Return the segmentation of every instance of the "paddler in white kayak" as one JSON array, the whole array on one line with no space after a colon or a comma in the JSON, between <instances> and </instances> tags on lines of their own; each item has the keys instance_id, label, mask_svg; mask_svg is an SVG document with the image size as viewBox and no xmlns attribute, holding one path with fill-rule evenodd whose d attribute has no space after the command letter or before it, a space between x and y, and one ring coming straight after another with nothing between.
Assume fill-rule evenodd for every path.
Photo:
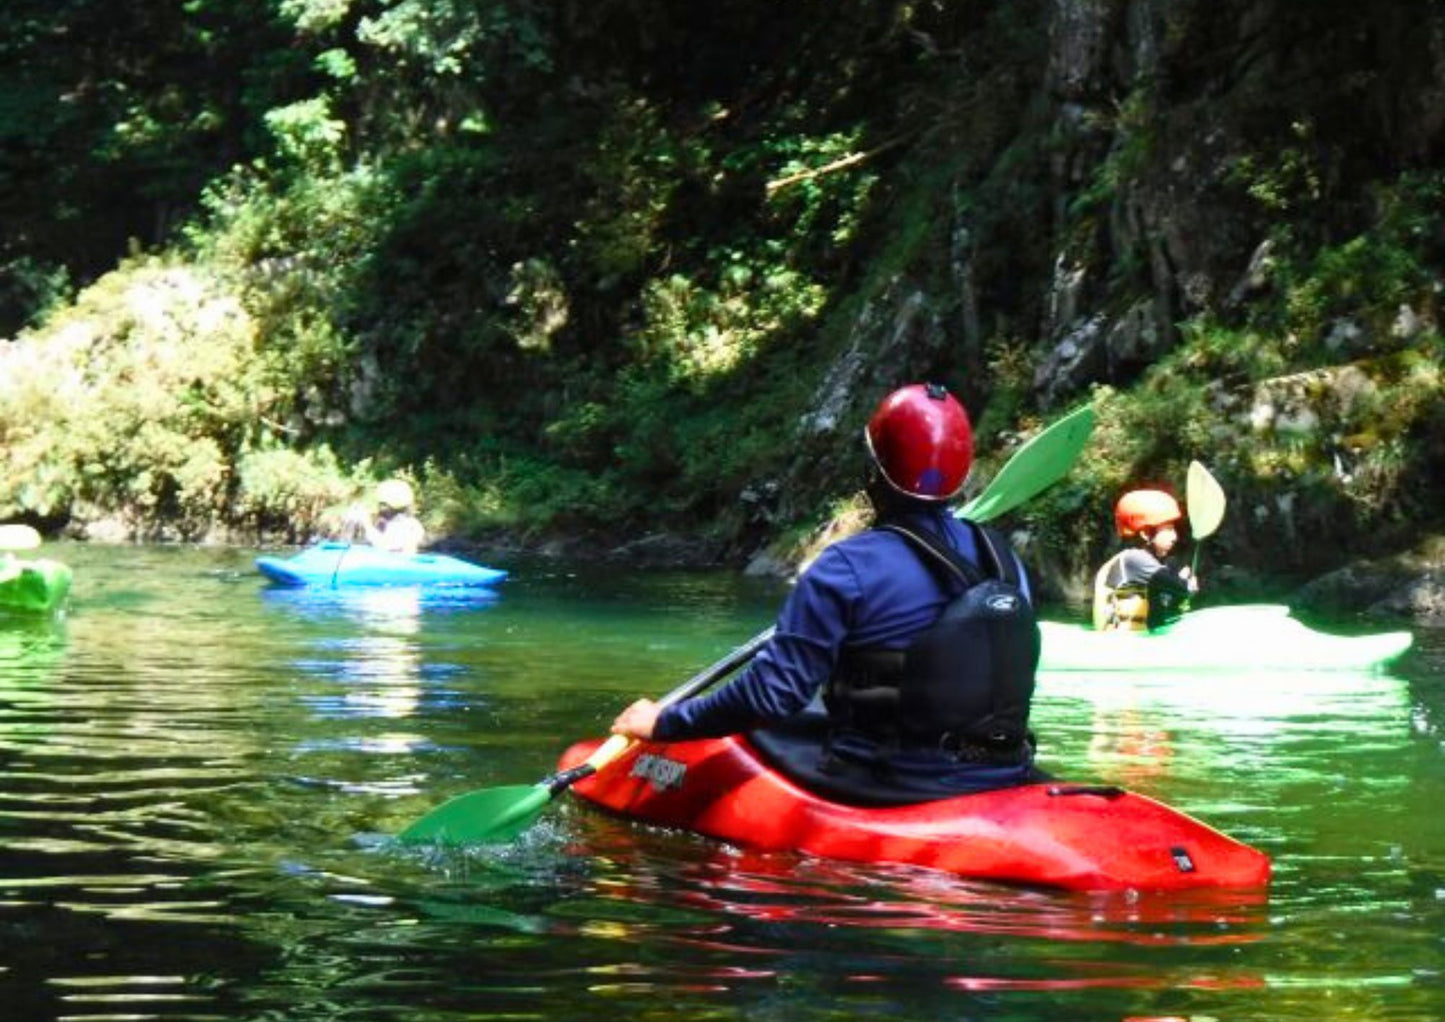
<instances>
[{"instance_id":1,"label":"paddler in white kayak","mask_svg":"<svg viewBox=\"0 0 1445 1022\"><path fill-rule=\"evenodd\" d=\"M1187 610L1189 597L1199 591L1199 580L1187 566L1175 570L1166 560L1178 541L1177 523L1184 517L1177 501L1167 492L1156 489L1139 489L1124 493L1115 506L1116 532L1129 546L1109 559L1096 573L1094 586L1093 623L1097 631L1157 629L1176 621Z\"/></svg>"}]
</instances>

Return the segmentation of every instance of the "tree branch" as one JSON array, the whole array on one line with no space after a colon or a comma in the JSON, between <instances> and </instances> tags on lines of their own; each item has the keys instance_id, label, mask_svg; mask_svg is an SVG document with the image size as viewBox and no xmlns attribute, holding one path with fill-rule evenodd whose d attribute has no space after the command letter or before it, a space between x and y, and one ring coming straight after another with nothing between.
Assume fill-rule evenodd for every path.
<instances>
[{"instance_id":1,"label":"tree branch","mask_svg":"<svg viewBox=\"0 0 1445 1022\"><path fill-rule=\"evenodd\" d=\"M854 153L819 167L799 172L767 182L765 187L766 192L770 195L786 187L858 165L902 144L910 136L900 136L864 153Z\"/></svg>"}]
</instances>

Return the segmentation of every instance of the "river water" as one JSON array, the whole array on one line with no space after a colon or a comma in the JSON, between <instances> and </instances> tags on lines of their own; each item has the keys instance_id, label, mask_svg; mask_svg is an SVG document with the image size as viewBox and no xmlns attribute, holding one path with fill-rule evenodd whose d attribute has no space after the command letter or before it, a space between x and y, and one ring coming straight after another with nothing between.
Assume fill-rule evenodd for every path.
<instances>
[{"instance_id":1,"label":"river water","mask_svg":"<svg viewBox=\"0 0 1445 1022\"><path fill-rule=\"evenodd\" d=\"M1445 636L1427 631L1390 674L1194 675L1155 681L1041 679L1034 717L1044 767L1064 778L1121 784L1168 802L1273 855L1276 876L1269 890L1215 896L1091 895L998 887L919 870L760 855L607 817L564 796L512 845L446 853L401 849L388 837L447 797L479 787L539 781L571 740L597 734L629 698L662 693L768 625L783 589L725 573L644 573L519 562L494 599L431 599L406 591L308 593L267 589L252 568L253 550L55 546L48 551L77 570L70 612L59 624L0 626L0 1020L56 1019L815 1019L894 1018L1032 1020L1440 1020L1445 1008Z\"/></svg>"}]
</instances>

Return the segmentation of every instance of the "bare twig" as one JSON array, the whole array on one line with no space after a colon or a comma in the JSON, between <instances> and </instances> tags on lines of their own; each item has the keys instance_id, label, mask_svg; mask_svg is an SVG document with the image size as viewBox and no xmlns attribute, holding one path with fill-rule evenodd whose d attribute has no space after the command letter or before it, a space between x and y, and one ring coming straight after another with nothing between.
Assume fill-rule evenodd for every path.
<instances>
[{"instance_id":1,"label":"bare twig","mask_svg":"<svg viewBox=\"0 0 1445 1022\"><path fill-rule=\"evenodd\" d=\"M770 181L765 186L768 194L772 194L786 187L858 165L902 144L910 136L903 136L889 141L869 151L861 153L854 153L819 167L803 171Z\"/></svg>"}]
</instances>

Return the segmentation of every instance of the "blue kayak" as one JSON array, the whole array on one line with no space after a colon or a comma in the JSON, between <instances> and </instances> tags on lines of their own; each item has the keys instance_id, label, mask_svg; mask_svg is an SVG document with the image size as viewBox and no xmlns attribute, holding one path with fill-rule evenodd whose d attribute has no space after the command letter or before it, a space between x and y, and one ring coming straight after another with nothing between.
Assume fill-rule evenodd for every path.
<instances>
[{"instance_id":1,"label":"blue kayak","mask_svg":"<svg viewBox=\"0 0 1445 1022\"><path fill-rule=\"evenodd\" d=\"M366 545L329 542L311 547L290 558L260 557L255 560L258 570L272 582L285 586L453 586L484 587L500 583L508 573L441 554L400 554L387 552Z\"/></svg>"}]
</instances>

